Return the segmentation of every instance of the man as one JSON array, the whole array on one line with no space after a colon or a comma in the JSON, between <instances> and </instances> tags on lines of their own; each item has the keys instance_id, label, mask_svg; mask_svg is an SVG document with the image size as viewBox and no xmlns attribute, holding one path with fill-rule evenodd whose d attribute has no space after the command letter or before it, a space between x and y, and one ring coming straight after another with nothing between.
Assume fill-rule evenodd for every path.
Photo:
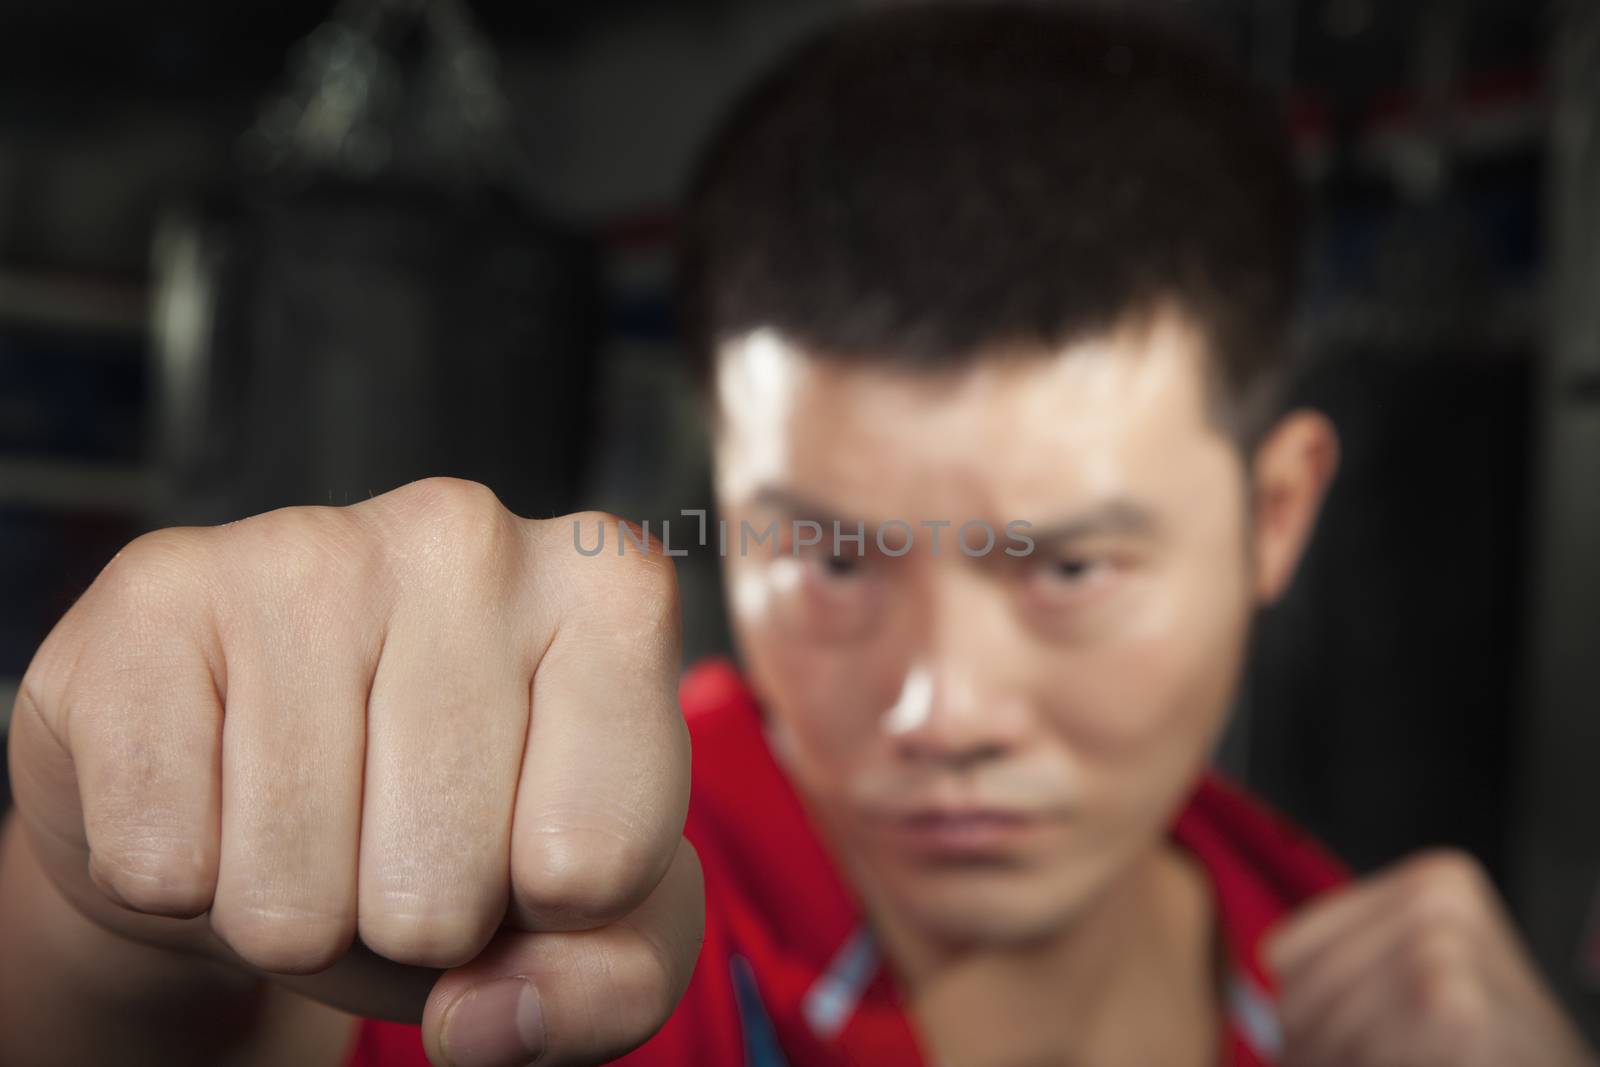
<instances>
[{"instance_id":1,"label":"man","mask_svg":"<svg viewBox=\"0 0 1600 1067\"><path fill-rule=\"evenodd\" d=\"M121 553L39 650L17 703L12 750L18 798L0 873L7 960L0 982L0 1048L7 1063L421 1063L467 1067L592 1061L629 1052L633 1063L1592 1065L1471 861L1439 852L1350 886L1334 861L1205 768L1236 685L1253 611L1287 586L1337 460L1334 431L1317 413L1274 409L1295 248L1293 194L1280 145L1243 90L1204 60L1135 25L1036 8L912 8L857 19L801 50L749 97L718 140L688 202L685 249L691 325L710 361L722 551L745 678L723 663L693 670L673 701L678 644L670 558L603 515L525 523L478 486L426 481L347 509L290 509L220 528L153 534ZM423 1024L355 1023L344 1011Z\"/></svg>"}]
</instances>

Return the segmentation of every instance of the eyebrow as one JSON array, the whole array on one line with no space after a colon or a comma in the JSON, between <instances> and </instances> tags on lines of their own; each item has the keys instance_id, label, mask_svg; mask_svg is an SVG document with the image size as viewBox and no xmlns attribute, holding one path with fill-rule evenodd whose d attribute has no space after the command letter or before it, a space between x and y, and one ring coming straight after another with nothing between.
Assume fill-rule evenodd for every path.
<instances>
[{"instance_id":1,"label":"eyebrow","mask_svg":"<svg viewBox=\"0 0 1600 1067\"><path fill-rule=\"evenodd\" d=\"M1153 510L1141 503L1125 498L1113 498L1081 514L1028 528L1026 532L1037 542L1042 541L1060 543L1092 537L1121 534L1126 535L1153 536L1161 531L1161 523Z\"/></svg>"},{"instance_id":2,"label":"eyebrow","mask_svg":"<svg viewBox=\"0 0 1600 1067\"><path fill-rule=\"evenodd\" d=\"M751 506L769 508L781 511L790 516L830 524L836 521L843 526L854 526L858 521L866 526L875 528L875 523L844 518L833 509L809 497L780 486L768 484L760 487L751 496Z\"/></svg>"},{"instance_id":3,"label":"eyebrow","mask_svg":"<svg viewBox=\"0 0 1600 1067\"><path fill-rule=\"evenodd\" d=\"M1037 542L1063 543L1095 536L1122 535L1153 536L1160 532L1162 524L1153 510L1140 502L1117 496L1081 513L1042 524L1031 524L1021 529ZM770 484L761 487L752 494L751 505L779 510L793 517L830 524L836 521L844 527L853 527L858 521L874 530L879 523L841 517L832 507L784 487ZM946 516L952 523L959 520Z\"/></svg>"}]
</instances>

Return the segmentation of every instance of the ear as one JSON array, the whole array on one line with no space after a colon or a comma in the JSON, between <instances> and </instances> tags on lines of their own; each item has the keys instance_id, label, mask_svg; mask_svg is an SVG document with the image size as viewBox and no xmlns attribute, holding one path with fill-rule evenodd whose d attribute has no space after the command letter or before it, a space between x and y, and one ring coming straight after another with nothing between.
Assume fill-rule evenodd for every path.
<instances>
[{"instance_id":1,"label":"ear","mask_svg":"<svg viewBox=\"0 0 1600 1067\"><path fill-rule=\"evenodd\" d=\"M1276 601L1286 591L1312 532L1324 498L1339 464L1339 445L1336 431L1328 417L1308 409L1297 409L1280 420L1258 447L1252 462L1253 525L1256 602L1266 604Z\"/></svg>"}]
</instances>

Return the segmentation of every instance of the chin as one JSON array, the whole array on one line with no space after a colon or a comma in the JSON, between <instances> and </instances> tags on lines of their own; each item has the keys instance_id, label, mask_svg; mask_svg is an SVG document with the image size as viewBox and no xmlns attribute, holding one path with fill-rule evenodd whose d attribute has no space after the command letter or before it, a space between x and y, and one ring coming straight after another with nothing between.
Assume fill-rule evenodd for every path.
<instances>
[{"instance_id":1,"label":"chin","mask_svg":"<svg viewBox=\"0 0 1600 1067\"><path fill-rule=\"evenodd\" d=\"M906 918L933 938L953 945L999 947L1023 945L1059 934L1082 910L1085 894L1083 886L1071 886L1010 870L970 869L924 871L904 876L893 889L894 904Z\"/></svg>"}]
</instances>

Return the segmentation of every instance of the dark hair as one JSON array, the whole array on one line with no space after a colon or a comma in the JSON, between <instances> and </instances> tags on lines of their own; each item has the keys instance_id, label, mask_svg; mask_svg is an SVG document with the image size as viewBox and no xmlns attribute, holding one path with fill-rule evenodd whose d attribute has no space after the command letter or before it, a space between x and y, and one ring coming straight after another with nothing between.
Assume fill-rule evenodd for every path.
<instances>
[{"instance_id":1,"label":"dark hair","mask_svg":"<svg viewBox=\"0 0 1600 1067\"><path fill-rule=\"evenodd\" d=\"M958 367L997 350L1062 345L1174 306L1201 327L1210 344L1213 393L1225 425L1252 446L1282 374L1298 247L1298 197L1279 123L1240 79L1196 48L1129 17L1042 5L943 5L892 7L845 20L796 50L742 99L713 139L687 195L679 249L683 322L696 360L708 367L717 342L769 325L819 358L931 371Z\"/></svg>"}]
</instances>

